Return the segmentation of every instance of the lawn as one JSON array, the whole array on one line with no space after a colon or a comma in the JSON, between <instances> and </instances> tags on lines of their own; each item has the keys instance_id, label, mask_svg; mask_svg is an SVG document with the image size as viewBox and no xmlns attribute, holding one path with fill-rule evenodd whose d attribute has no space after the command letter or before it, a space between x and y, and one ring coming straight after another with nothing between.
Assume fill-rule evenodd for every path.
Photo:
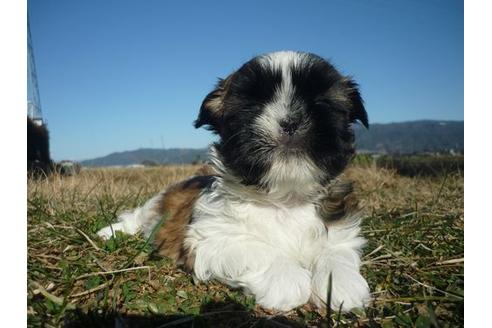
<instances>
[{"instance_id":1,"label":"lawn","mask_svg":"<svg viewBox=\"0 0 492 328\"><path fill-rule=\"evenodd\" d=\"M363 234L369 242L364 250L362 272L369 282L374 300L368 308L351 313L329 313L306 306L284 313L266 311L255 305L254 299L217 282L205 283L195 282L191 276L174 267L170 260L155 255L150 244L141 236L119 235L105 243L94 233L114 220L120 211L140 205L159 190L194 173L198 166L169 166L133 169L84 169L77 176L67 177L53 175L46 179L28 179L28 277L27 322L32 327L265 327L456 327L463 326L464 284L464 245L463 176L459 172L431 177L402 177L391 171L366 164L349 168L345 176L352 180L366 213L363 223Z\"/></svg>"}]
</instances>

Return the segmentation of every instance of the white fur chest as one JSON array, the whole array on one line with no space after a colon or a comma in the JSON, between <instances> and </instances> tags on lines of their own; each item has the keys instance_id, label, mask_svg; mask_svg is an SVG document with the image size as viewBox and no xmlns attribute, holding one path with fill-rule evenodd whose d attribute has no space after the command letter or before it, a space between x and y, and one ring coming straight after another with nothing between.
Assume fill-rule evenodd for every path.
<instances>
[{"instance_id":1,"label":"white fur chest","mask_svg":"<svg viewBox=\"0 0 492 328\"><path fill-rule=\"evenodd\" d=\"M208 250L207 244L215 245L220 244L223 249L233 247L231 243L245 243L254 244L256 248L264 246L267 256L274 256L279 255L294 260L304 267L309 268L313 260L323 246L327 239L327 232L325 226L317 215L314 205L310 204L290 207L268 206L257 203L231 199L223 195L219 196L212 192L203 194L195 204L194 213L194 222L190 225L187 235L187 244L198 251L197 257L204 254L195 247L202 246ZM256 260L261 261L261 257L265 252L258 250ZM235 255L239 257L248 256L244 250ZM270 250L274 250L273 254Z\"/></svg>"}]
</instances>

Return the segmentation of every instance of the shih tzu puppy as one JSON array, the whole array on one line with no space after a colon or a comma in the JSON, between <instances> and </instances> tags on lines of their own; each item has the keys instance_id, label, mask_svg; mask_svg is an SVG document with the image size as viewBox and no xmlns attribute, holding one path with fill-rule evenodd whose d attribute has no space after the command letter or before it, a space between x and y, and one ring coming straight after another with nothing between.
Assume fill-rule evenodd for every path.
<instances>
[{"instance_id":1,"label":"shih tzu puppy","mask_svg":"<svg viewBox=\"0 0 492 328\"><path fill-rule=\"evenodd\" d=\"M364 306L370 299L368 284L360 273L360 253L365 241L359 234L360 215L349 184L337 178L354 154L354 136L351 126L357 120L368 128L368 119L356 82L341 74L327 61L311 53L283 51L255 57L226 78L219 81L215 89L204 98L195 127L205 126L220 136L219 141L210 147L211 174L196 176L168 188L134 211L120 214L118 222L97 232L102 238L109 238L116 230L132 234L142 231L146 235L153 234L156 247L160 254L172 258L202 281L216 279L234 287L240 287L255 296L257 303L266 308L288 311L309 301L320 307L325 307L330 273L332 277L331 308L346 310Z\"/></svg>"}]
</instances>

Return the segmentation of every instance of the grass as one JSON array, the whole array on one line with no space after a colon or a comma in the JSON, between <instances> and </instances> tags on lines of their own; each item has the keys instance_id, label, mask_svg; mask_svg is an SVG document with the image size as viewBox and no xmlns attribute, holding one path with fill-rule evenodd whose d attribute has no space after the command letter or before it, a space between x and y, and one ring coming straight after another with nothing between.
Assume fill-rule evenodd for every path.
<instances>
[{"instance_id":1,"label":"grass","mask_svg":"<svg viewBox=\"0 0 492 328\"><path fill-rule=\"evenodd\" d=\"M253 298L216 282L206 284L193 281L191 276L174 267L169 260L154 255L150 246L142 237L117 234L116 238L105 242L97 238L95 232L114 220L119 212L141 204L160 189L195 172L196 166L176 166L139 169L100 169L82 170L80 174L70 177L55 175L43 180L29 179L28 184L28 295L27 322L31 327L115 327L299 327L310 326L333 327L463 327L464 253L463 175L455 174L433 177L404 178L392 171L361 165L348 169L347 176L355 181L356 189L367 213L363 226L363 233L369 242L364 251L362 272L369 282L374 300L368 308L343 315L335 311L319 311L307 306L285 313L271 313L256 306Z\"/></svg>"}]
</instances>

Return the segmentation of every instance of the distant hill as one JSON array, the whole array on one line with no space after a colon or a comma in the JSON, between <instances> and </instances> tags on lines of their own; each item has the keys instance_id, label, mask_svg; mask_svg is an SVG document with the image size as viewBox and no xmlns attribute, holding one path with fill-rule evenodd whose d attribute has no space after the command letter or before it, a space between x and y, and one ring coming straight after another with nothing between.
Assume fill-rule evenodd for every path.
<instances>
[{"instance_id":1,"label":"distant hill","mask_svg":"<svg viewBox=\"0 0 492 328\"><path fill-rule=\"evenodd\" d=\"M381 124L371 124L369 131L359 125L355 126L356 143L358 152L364 152L398 154L407 154L427 152L448 152L452 150L458 152L464 152L464 121L438 121L426 120L421 121ZM174 148L176 149L142 149L113 153L103 157L82 161L82 166L122 166L152 162L159 164L182 164L207 159L207 149L199 149Z\"/></svg>"},{"instance_id":2,"label":"distant hill","mask_svg":"<svg viewBox=\"0 0 492 328\"><path fill-rule=\"evenodd\" d=\"M356 141L358 152L371 152L395 154L407 154L427 152L447 152L451 151L460 152L464 152L464 121L445 121L423 120L421 121L416 121L382 124L372 124L368 131L359 125L355 127Z\"/></svg>"},{"instance_id":3,"label":"distant hill","mask_svg":"<svg viewBox=\"0 0 492 328\"><path fill-rule=\"evenodd\" d=\"M96 167L103 166L123 166L136 164L140 164L145 161L150 162L154 162L158 164L177 164L192 163L192 162L205 159L207 155L207 149L197 149L176 148L172 149L141 149L130 151L112 153L106 156L83 161L80 163L84 166Z\"/></svg>"}]
</instances>

